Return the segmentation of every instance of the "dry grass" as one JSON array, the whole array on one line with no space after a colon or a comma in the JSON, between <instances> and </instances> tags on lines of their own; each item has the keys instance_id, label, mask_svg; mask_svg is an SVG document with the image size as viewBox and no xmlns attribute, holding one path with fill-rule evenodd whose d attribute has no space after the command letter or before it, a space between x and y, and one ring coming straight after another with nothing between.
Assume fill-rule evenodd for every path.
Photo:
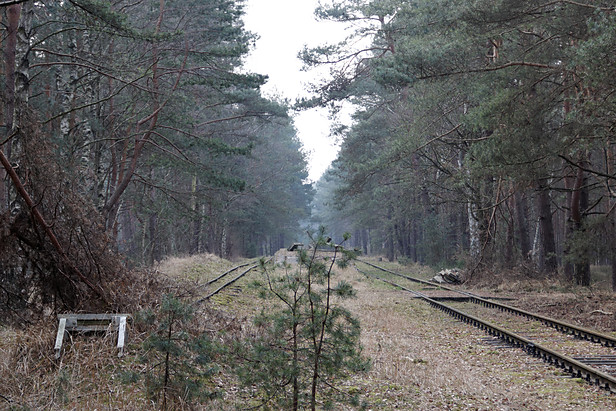
<instances>
[{"instance_id":1,"label":"dry grass","mask_svg":"<svg viewBox=\"0 0 616 411\"><path fill-rule=\"evenodd\" d=\"M192 280L208 280L215 277L220 274L236 265L240 265L212 254L199 254L195 255L182 257L169 257L165 259L158 264L157 271L172 278L178 278Z\"/></svg>"},{"instance_id":2,"label":"dry grass","mask_svg":"<svg viewBox=\"0 0 616 411\"><path fill-rule=\"evenodd\" d=\"M0 409L49 409L53 410L76 409L119 409L123 410L156 409L155 405L146 398L143 381L131 383L125 381L125 376L131 373L143 377L146 368L138 359L141 352L141 344L150 331L142 325L129 327L127 331L127 344L124 357L118 359L115 347L116 334L112 332L104 335L69 335L65 337L62 357L55 361L53 348L57 329L57 320L50 317L23 330L12 328L0 328ZM160 264L157 272L142 275L138 284L129 284L124 290L130 290L135 311L157 305L162 293L171 292L193 297L204 289L195 286L215 276L238 264L210 255L202 255L184 259L176 258L169 259ZM232 331L241 328L236 317L228 316L204 305L199 310L192 332L208 332L213 335L224 329Z\"/></svg>"},{"instance_id":3,"label":"dry grass","mask_svg":"<svg viewBox=\"0 0 616 411\"><path fill-rule=\"evenodd\" d=\"M478 290L489 291L497 295L516 298L511 305L554 318L606 332L616 334L616 295L611 289L611 280L608 276L607 267L593 266L591 270L594 283L589 287L583 287L577 286L559 276L552 278L529 278L527 274L518 270L502 271L490 274L484 274L481 279L474 281L470 284ZM466 283L465 288L470 286Z\"/></svg>"},{"instance_id":4,"label":"dry grass","mask_svg":"<svg viewBox=\"0 0 616 411\"><path fill-rule=\"evenodd\" d=\"M28 331L6 330L0 331L0 378L2 382L0 389L3 402L0 409L6 406L24 410L47 409L51 410L108 408L113 409L147 409L152 407L133 385L120 383L120 372L125 369L127 364L134 368L134 359L130 355L118 360L115 345L115 336L112 332L104 336L71 336L65 338L64 353L60 360L55 360L53 348L57 324L49 322L31 327ZM133 345L140 337L131 330Z\"/></svg>"},{"instance_id":5,"label":"dry grass","mask_svg":"<svg viewBox=\"0 0 616 411\"><path fill-rule=\"evenodd\" d=\"M614 396L578 380L569 378L556 369L513 348L495 348L484 333L465 324L460 323L402 292L376 285L374 281L363 278L352 268L342 274L357 290L358 298L346 304L361 321L363 352L373 360L373 368L368 374L348 383L350 389L361 391L370 409L497 409L510 410L551 409L613 409L616 405Z\"/></svg>"},{"instance_id":6,"label":"dry grass","mask_svg":"<svg viewBox=\"0 0 616 411\"><path fill-rule=\"evenodd\" d=\"M616 409L616 396L568 376L517 349L494 346L484 333L468 325L460 323L402 292L363 276L352 267L338 272L337 279L349 281L357 291L357 298L343 302L361 321L364 354L372 360L372 369L364 374L358 374L343 383L343 389L352 394L359 394L368 409L379 410L399 409L424 410L458 409L463 410ZM60 362L53 359L53 344L57 325L54 319L22 330L0 329L0 410L12 406L17 409L110 409L121 410L156 409L145 397L142 383L123 383L122 376L128 371L143 373L143 366L137 360L140 345L147 331L131 327L126 357L117 359L113 333L102 338L77 336L66 342L65 352ZM247 285L260 274L254 272L214 298L210 304L200 309L195 328L206 331L222 340L251 333L251 317L267 303L256 297L256 290ZM236 264L210 256L199 256L188 259L170 259L160 264L159 271L176 281L201 282L221 273ZM250 396L233 386L233 378L227 372L219 372L211 381L212 389L223 392L222 397L190 409L228 410L245 407ZM534 304L544 303L546 308L552 307L544 295L551 295L560 308L577 301L581 311L591 309L581 304L604 303L603 296L591 291L583 297L567 292L554 293L536 293ZM387 267L428 277L432 272L419 267Z\"/></svg>"}]
</instances>

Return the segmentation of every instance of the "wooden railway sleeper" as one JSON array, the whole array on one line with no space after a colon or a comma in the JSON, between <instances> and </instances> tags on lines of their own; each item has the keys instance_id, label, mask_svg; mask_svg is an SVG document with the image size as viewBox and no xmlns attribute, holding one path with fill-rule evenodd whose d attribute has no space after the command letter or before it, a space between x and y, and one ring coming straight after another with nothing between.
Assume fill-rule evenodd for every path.
<instances>
[{"instance_id":1,"label":"wooden railway sleeper","mask_svg":"<svg viewBox=\"0 0 616 411\"><path fill-rule=\"evenodd\" d=\"M484 327L488 328L490 333L498 331L501 336L508 336L522 344L527 352L540 358L547 362L553 364L557 359L583 375L590 382L593 378L600 382L598 384L613 393L616 393L616 378L601 371L584 364L581 362L552 350L539 344L533 342L524 337L518 335L458 310L436 301L421 293L416 291L410 290L400 285L384 279L375 276L375 278L422 298L433 306L437 307L453 316L456 313L461 316L466 317L468 323L479 324L479 328Z\"/></svg>"},{"instance_id":2,"label":"wooden railway sleeper","mask_svg":"<svg viewBox=\"0 0 616 411\"><path fill-rule=\"evenodd\" d=\"M562 327L562 332L569 332L574 335L585 335L592 336L597 339L594 341L609 346L616 347L616 338L611 336L602 334L595 331L572 325L565 322L529 312L511 306L488 300L468 292L457 290L453 288L442 285L436 285L440 288L448 291L460 293L469 297L472 302L479 304L483 303L487 304L491 307L499 307L507 311L516 315L523 316L536 320L558 325ZM404 275L378 266L363 260L357 260L363 263L380 270L400 277L408 280L426 285L434 286L434 283Z\"/></svg>"}]
</instances>

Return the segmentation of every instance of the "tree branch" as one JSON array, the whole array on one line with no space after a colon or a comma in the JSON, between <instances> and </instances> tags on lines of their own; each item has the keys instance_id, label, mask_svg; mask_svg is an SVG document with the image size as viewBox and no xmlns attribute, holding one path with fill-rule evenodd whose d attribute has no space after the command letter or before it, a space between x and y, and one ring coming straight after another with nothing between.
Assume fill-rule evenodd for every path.
<instances>
[{"instance_id":1,"label":"tree branch","mask_svg":"<svg viewBox=\"0 0 616 411\"><path fill-rule=\"evenodd\" d=\"M40 212L36 207L36 205L28 193L2 150L0 150L0 161L13 182L13 183L19 194L23 199L28 207L34 219L41 225L52 244L66 265L93 291L106 302L107 302L102 289L100 286L96 286L89 281L73 263L69 258L55 235L51 227L46 221ZM61 270L59 270L69 281L73 281L68 275Z\"/></svg>"},{"instance_id":2,"label":"tree branch","mask_svg":"<svg viewBox=\"0 0 616 411\"><path fill-rule=\"evenodd\" d=\"M507 63L503 65L478 69L461 70L454 72L442 73L418 77L419 80L424 80L428 79L445 77L450 76L462 74L490 72L502 70L511 67L521 66L538 68L556 70L563 70L562 67L553 66L540 63L525 62L513 62Z\"/></svg>"},{"instance_id":3,"label":"tree branch","mask_svg":"<svg viewBox=\"0 0 616 411\"><path fill-rule=\"evenodd\" d=\"M18 4L24 3L30 0L6 0L4 1L0 1L0 7L5 7Z\"/></svg>"},{"instance_id":4,"label":"tree branch","mask_svg":"<svg viewBox=\"0 0 616 411\"><path fill-rule=\"evenodd\" d=\"M558 155L558 158L559 157L569 164L581 170L589 173L592 174L610 179L612 179L616 180L616 176L607 174L602 172L584 167L581 165L573 161L562 155Z\"/></svg>"}]
</instances>

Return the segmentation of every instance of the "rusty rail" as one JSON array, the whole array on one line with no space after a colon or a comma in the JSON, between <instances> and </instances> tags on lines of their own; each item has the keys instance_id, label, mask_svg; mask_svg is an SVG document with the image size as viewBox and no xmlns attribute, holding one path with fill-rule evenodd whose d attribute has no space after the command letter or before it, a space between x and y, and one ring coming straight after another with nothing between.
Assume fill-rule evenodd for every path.
<instances>
[{"instance_id":1,"label":"rusty rail","mask_svg":"<svg viewBox=\"0 0 616 411\"><path fill-rule=\"evenodd\" d=\"M427 302L432 306L448 314L459 320L474 326L493 336L497 337L516 347L521 348L529 354L537 357L550 364L561 368L573 375L575 377L582 378L590 383L595 384L610 391L612 393L616 393L616 378L601 371L587 365L573 358L557 352L551 349L496 325L461 311L437 301L420 292L408 289L396 283L365 272L360 270L356 267L357 270L368 277L377 279L410 293L422 299Z\"/></svg>"},{"instance_id":2,"label":"rusty rail","mask_svg":"<svg viewBox=\"0 0 616 411\"><path fill-rule=\"evenodd\" d=\"M469 297L471 302L490 308L494 308L517 315L541 322L559 331L567 334L571 334L577 337L609 347L616 347L616 338L593 330L527 311L481 297L469 292L459 290L439 284L401 274L362 260L357 260L370 266L411 281L433 286L452 292L456 292Z\"/></svg>"}]
</instances>

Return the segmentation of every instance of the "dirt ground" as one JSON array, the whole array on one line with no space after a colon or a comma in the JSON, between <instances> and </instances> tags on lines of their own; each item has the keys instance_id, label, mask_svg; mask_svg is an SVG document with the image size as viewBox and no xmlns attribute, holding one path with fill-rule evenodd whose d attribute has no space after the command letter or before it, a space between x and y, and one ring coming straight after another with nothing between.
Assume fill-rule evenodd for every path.
<instances>
[{"instance_id":1,"label":"dirt ground","mask_svg":"<svg viewBox=\"0 0 616 411\"><path fill-rule=\"evenodd\" d=\"M361 319L363 352L372 359L373 367L370 372L348 383L350 387L362 393L368 409L391 409L528 410L599 410L616 409L616 396L568 375L517 349L508 347L479 330L432 309L428 304L349 269L341 274L354 284L359 296L347 305ZM593 292L586 294L538 292L494 289L496 295L516 298L508 303L537 312L598 328L605 332L613 332L614 298Z\"/></svg>"},{"instance_id":2,"label":"dirt ground","mask_svg":"<svg viewBox=\"0 0 616 411\"><path fill-rule=\"evenodd\" d=\"M580 380L502 343L479 330L454 319L401 291L363 275L353 267L338 271L337 278L351 282L357 293L357 298L343 302L361 322L363 352L372 362L371 370L342 382L341 391L360 396L364 410L601 410L616 409L616 395ZM131 328L126 356L117 359L112 336L71 339L60 362L54 360L52 350L57 320L50 320L31 329L20 330L0 328L0 409L75 409L111 409L115 410L156 409L155 405L146 400L141 383L121 382L126 370L141 372L143 366L137 360L140 344L146 336ZM508 304L616 335L616 298L606 287L596 286L590 289L574 289L556 282L511 280L474 284L479 294L511 298ZM256 297L256 290L247 285L259 274L255 272L216 297L207 312L214 317L202 317L201 322L241 333L254 314L260 310L262 301ZM170 260L159 267L159 274L181 279L194 290L201 290L199 285L230 268L234 263L207 256L197 258ZM224 367L214 382L223 394L219 399L184 409L230 410L247 408ZM426 279L432 274L422 267L398 267L394 268Z\"/></svg>"}]
</instances>

